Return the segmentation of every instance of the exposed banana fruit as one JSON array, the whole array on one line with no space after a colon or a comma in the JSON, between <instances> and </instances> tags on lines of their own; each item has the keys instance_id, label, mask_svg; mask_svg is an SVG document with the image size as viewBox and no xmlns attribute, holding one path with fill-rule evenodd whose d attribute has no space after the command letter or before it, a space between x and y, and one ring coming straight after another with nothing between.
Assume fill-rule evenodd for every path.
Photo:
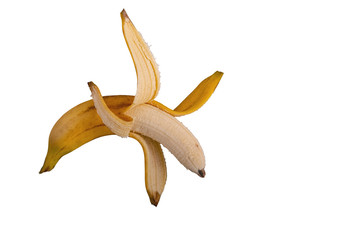
<instances>
[{"instance_id":1,"label":"exposed banana fruit","mask_svg":"<svg viewBox=\"0 0 360 240\"><path fill-rule=\"evenodd\" d=\"M197 110L209 99L224 73L216 72L204 80L177 107L173 110L154 100L159 90L159 72L153 56L145 42L128 17L124 9L121 13L124 36L130 52L133 59L138 79L138 88L135 96L102 96L97 86L93 82L88 83L93 99L76 106L63 115L54 126L50 134L48 152L43 166L39 172L42 173L53 169L61 157L90 141L99 137L114 134L124 137L130 136L138 141L143 148L145 161L145 184L151 203L157 206L164 188L166 180L166 164L160 144L164 145L185 167L202 177L205 177L205 159L203 151L198 141L190 131L174 117L189 114Z\"/></svg>"},{"instance_id":2,"label":"exposed banana fruit","mask_svg":"<svg viewBox=\"0 0 360 240\"><path fill-rule=\"evenodd\" d=\"M161 143L188 169L202 177L205 177L205 157L199 142L191 132L178 120L169 114L153 106L146 104L141 104L133 108L127 112L135 120L131 130L133 131L149 137Z\"/></svg>"}]
</instances>

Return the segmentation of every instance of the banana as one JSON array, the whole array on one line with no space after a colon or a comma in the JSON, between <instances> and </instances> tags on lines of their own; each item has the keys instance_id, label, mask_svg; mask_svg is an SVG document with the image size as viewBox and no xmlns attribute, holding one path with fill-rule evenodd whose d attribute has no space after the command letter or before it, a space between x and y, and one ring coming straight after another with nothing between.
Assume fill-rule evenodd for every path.
<instances>
[{"instance_id":1,"label":"banana","mask_svg":"<svg viewBox=\"0 0 360 240\"><path fill-rule=\"evenodd\" d=\"M62 157L90 141L100 137L114 134L102 121L96 111L93 100L89 100L76 106L68 111L55 123L50 133L48 144L48 150L43 167L41 168L40 173L51 171L60 159ZM222 72L216 72L201 82L188 97L181 102L175 109L182 109L182 111L175 111L154 100L147 104L157 107L173 116L183 116L196 111L209 99L222 76ZM132 103L135 96L121 95L117 95L115 96L104 96L103 98L106 104L109 108L116 116L124 118L124 113ZM195 92L202 92L203 94L202 100L206 100L199 102L196 98L192 98ZM209 85L213 87L208 88Z\"/></svg>"},{"instance_id":2,"label":"banana","mask_svg":"<svg viewBox=\"0 0 360 240\"><path fill-rule=\"evenodd\" d=\"M142 37L133 24L124 9L121 14L123 33L136 69L138 82L136 96L119 95L115 96L102 96L98 87L92 82L87 83L91 92L92 100L81 103L68 111L56 122L50 133L47 154L40 173L51 171L62 157L90 141L103 136L115 134L121 137L130 137L138 141L143 148L145 164L145 185L151 203L157 206L164 188L167 176L165 159L160 144L166 147L179 161L186 168L195 173L201 177L205 177L205 156L200 144L193 134L179 121L175 117L187 115L197 110L205 104L216 88L223 75L222 72L217 71L203 81L173 110L154 99L158 94L160 85L158 68L152 53Z\"/></svg>"}]
</instances>

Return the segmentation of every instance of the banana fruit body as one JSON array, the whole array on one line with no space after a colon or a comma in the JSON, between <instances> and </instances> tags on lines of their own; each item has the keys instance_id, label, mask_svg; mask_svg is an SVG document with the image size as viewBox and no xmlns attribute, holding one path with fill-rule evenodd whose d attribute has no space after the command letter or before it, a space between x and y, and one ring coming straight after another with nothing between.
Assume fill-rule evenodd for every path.
<instances>
[{"instance_id":1,"label":"banana fruit body","mask_svg":"<svg viewBox=\"0 0 360 240\"><path fill-rule=\"evenodd\" d=\"M132 117L134 121L131 131L147 136L162 144L165 147L188 169L202 177L205 177L205 157L199 142L195 137L182 123L172 116L156 107L146 104L138 105L126 112L126 114Z\"/></svg>"}]
</instances>

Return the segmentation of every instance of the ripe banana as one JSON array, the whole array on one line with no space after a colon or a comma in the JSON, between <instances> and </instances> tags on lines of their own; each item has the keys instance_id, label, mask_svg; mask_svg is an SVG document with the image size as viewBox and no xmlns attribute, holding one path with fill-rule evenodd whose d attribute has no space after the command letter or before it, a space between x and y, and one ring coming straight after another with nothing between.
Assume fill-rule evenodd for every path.
<instances>
[{"instance_id":1,"label":"ripe banana","mask_svg":"<svg viewBox=\"0 0 360 240\"><path fill-rule=\"evenodd\" d=\"M151 203L157 206L164 188L167 174L165 160L160 144L164 145L186 168L202 177L205 177L205 157L199 142L189 130L174 117L186 115L198 110L211 96L222 77L223 73L218 71L204 80L173 110L154 100L159 90L159 74L157 65L151 52L141 35L136 29L124 10L121 15L124 36L135 66L138 79L138 88L135 96L102 96L98 87L92 82L88 83L93 100L87 101L76 106L64 114L56 123L50 133L48 151L40 173L52 170L60 158L88 142L99 137L114 134L123 137L130 137L136 139L141 145L144 151L145 167L145 184Z\"/></svg>"},{"instance_id":2,"label":"ripe banana","mask_svg":"<svg viewBox=\"0 0 360 240\"><path fill-rule=\"evenodd\" d=\"M115 134L107 127L106 127L97 113L93 101L89 100L76 106L67 112L56 122L51 131L49 138L48 150L43 167L41 168L40 173L51 171L60 159L62 157L90 141L100 137ZM154 100L147 104L157 107L173 116L183 116L196 111L209 99L219 82L223 74L220 72L216 72L201 82L187 98L182 101L175 109L181 109L181 111L175 111ZM108 107L116 116L124 118L124 113L133 102L134 96L120 95L115 96L104 96L103 99ZM192 97L197 92L202 92L201 102Z\"/></svg>"}]
</instances>

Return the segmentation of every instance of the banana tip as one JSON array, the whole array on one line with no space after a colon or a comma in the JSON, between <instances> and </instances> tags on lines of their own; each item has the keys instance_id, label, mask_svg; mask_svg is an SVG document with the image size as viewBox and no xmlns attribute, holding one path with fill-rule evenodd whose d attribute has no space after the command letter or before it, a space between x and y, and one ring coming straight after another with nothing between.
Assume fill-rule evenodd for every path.
<instances>
[{"instance_id":1,"label":"banana tip","mask_svg":"<svg viewBox=\"0 0 360 240\"><path fill-rule=\"evenodd\" d=\"M161 196L159 192L155 192L155 194L151 196L150 195L150 200L151 204L155 206L156 208L158 204Z\"/></svg>"},{"instance_id":2,"label":"banana tip","mask_svg":"<svg viewBox=\"0 0 360 240\"><path fill-rule=\"evenodd\" d=\"M204 169L200 169L202 170L198 170L198 173L200 177L204 178L206 174Z\"/></svg>"},{"instance_id":3,"label":"banana tip","mask_svg":"<svg viewBox=\"0 0 360 240\"><path fill-rule=\"evenodd\" d=\"M122 19L129 19L129 18L125 10L126 9L123 9L120 14Z\"/></svg>"},{"instance_id":4,"label":"banana tip","mask_svg":"<svg viewBox=\"0 0 360 240\"><path fill-rule=\"evenodd\" d=\"M44 165L39 172L39 174L41 174L45 172L51 171L53 168L54 167Z\"/></svg>"},{"instance_id":5,"label":"banana tip","mask_svg":"<svg viewBox=\"0 0 360 240\"><path fill-rule=\"evenodd\" d=\"M224 74L224 73L220 71L216 71L215 74L216 74L221 78Z\"/></svg>"}]
</instances>

